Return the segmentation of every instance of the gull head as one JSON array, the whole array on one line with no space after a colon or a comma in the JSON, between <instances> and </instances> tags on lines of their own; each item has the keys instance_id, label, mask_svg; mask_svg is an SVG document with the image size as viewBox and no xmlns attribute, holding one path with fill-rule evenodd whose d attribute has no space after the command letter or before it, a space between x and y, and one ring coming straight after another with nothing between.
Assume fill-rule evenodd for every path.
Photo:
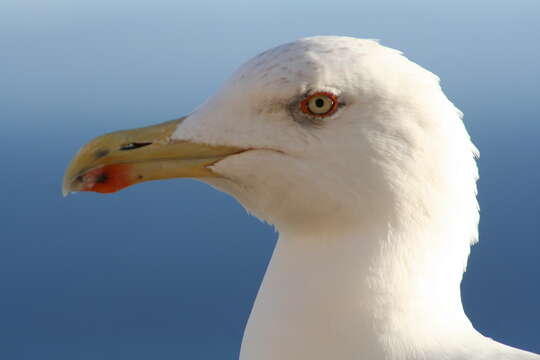
<instances>
[{"instance_id":1,"label":"gull head","mask_svg":"<svg viewBox=\"0 0 540 360\"><path fill-rule=\"evenodd\" d=\"M445 96L435 75L410 61L399 52L381 45L377 41L324 36L301 39L263 52L242 65L217 92L188 116L151 127L116 132L96 138L83 147L69 166L64 179L64 193L75 191L113 192L135 183L174 177L194 177L232 195L256 216L283 229L308 228L317 231L317 225L347 227L391 222L395 220L418 221L437 216L446 216L448 221L469 216L471 230L477 221L475 149L462 123L461 114Z\"/></svg>"}]
</instances>

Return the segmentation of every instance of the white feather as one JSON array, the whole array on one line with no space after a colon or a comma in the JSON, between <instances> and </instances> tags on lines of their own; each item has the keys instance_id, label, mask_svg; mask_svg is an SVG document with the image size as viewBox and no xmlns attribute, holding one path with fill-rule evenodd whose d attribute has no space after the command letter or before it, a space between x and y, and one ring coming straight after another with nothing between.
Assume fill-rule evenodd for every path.
<instances>
[{"instance_id":1,"label":"white feather","mask_svg":"<svg viewBox=\"0 0 540 360\"><path fill-rule=\"evenodd\" d=\"M439 86L438 77L405 58L400 52L384 47L375 41L341 37L316 37L303 39L268 50L244 64L219 91L185 120L175 133L177 139L258 149L227 158L212 168L225 178L208 182L233 196L252 213L277 227L280 238L251 315L242 344L241 360L256 360L449 359L540 359L537 355L498 344L475 331L462 310L460 284L472 243L476 242L479 216L476 198L477 167L474 159L478 154L461 120L461 114L446 97ZM312 123L290 107L309 91L328 91L336 94L344 105L334 116Z\"/></svg>"}]
</instances>

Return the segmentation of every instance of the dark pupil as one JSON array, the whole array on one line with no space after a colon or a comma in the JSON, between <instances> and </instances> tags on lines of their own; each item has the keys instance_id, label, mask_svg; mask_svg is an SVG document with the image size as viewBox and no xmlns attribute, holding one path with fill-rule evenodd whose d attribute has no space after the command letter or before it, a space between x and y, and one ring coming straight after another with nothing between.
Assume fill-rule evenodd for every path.
<instances>
[{"instance_id":1,"label":"dark pupil","mask_svg":"<svg viewBox=\"0 0 540 360\"><path fill-rule=\"evenodd\" d=\"M324 105L324 100L320 98L315 100L315 105L320 108L322 108Z\"/></svg>"}]
</instances>

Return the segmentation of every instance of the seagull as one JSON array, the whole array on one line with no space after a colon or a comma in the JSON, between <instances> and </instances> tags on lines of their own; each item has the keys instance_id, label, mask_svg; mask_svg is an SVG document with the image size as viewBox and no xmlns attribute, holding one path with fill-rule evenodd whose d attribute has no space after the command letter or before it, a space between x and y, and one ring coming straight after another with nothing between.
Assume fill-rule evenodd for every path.
<instances>
[{"instance_id":1,"label":"seagull","mask_svg":"<svg viewBox=\"0 0 540 360\"><path fill-rule=\"evenodd\" d=\"M245 330L239 359L243 360L540 360L540 355L503 345L477 332L464 312L459 287L472 244L477 241L479 214L476 183L478 174L475 158L479 156L462 121L462 113L449 101L441 89L437 76L404 57L399 51L381 45L378 41L332 36L305 38L267 50L242 65L211 98L185 117L152 126L110 133L93 139L78 152L66 170L63 183L63 194L80 191L111 193L140 182L171 178L196 178L236 198L252 214L277 228L279 238Z\"/></svg>"}]
</instances>

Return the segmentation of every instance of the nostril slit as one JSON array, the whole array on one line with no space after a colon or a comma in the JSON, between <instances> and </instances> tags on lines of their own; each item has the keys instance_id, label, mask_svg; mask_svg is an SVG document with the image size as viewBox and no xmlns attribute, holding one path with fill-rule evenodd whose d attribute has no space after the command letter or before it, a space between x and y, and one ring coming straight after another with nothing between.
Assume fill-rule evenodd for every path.
<instances>
[{"instance_id":1,"label":"nostril slit","mask_svg":"<svg viewBox=\"0 0 540 360\"><path fill-rule=\"evenodd\" d=\"M131 143L123 145L120 148L121 151L133 150L139 148L150 145L153 143L151 142L133 142L135 143Z\"/></svg>"},{"instance_id":2,"label":"nostril slit","mask_svg":"<svg viewBox=\"0 0 540 360\"><path fill-rule=\"evenodd\" d=\"M109 151L104 149L100 149L102 150L97 150L94 155L95 155L96 160L97 159L101 158L105 156L109 153Z\"/></svg>"}]
</instances>

